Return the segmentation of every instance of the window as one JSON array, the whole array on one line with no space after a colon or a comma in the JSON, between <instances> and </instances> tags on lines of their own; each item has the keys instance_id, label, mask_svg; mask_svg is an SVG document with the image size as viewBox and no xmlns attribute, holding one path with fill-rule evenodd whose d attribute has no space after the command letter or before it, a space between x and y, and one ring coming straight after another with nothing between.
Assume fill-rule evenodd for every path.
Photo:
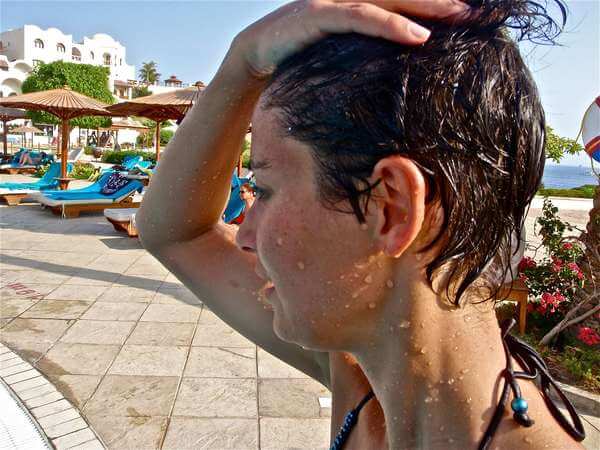
<instances>
[{"instance_id":1,"label":"window","mask_svg":"<svg viewBox=\"0 0 600 450\"><path fill-rule=\"evenodd\" d=\"M111 55L107 53L106 52L103 56L104 65L110 65L111 63Z\"/></svg>"},{"instance_id":2,"label":"window","mask_svg":"<svg viewBox=\"0 0 600 450\"><path fill-rule=\"evenodd\" d=\"M43 49L44 48L44 44L42 40L40 39L35 39L34 43L34 47L37 48Z\"/></svg>"},{"instance_id":3,"label":"window","mask_svg":"<svg viewBox=\"0 0 600 450\"><path fill-rule=\"evenodd\" d=\"M90 51L90 57L93 61L95 57L95 55L93 51L92 51Z\"/></svg>"},{"instance_id":4,"label":"window","mask_svg":"<svg viewBox=\"0 0 600 450\"><path fill-rule=\"evenodd\" d=\"M122 65L122 59L119 59L119 65Z\"/></svg>"},{"instance_id":5,"label":"window","mask_svg":"<svg viewBox=\"0 0 600 450\"><path fill-rule=\"evenodd\" d=\"M72 60L77 61L81 61L81 52L75 47L73 47L72 50Z\"/></svg>"},{"instance_id":6,"label":"window","mask_svg":"<svg viewBox=\"0 0 600 450\"><path fill-rule=\"evenodd\" d=\"M56 47L58 52L61 53L65 53L66 50L64 45L62 43L58 43Z\"/></svg>"}]
</instances>

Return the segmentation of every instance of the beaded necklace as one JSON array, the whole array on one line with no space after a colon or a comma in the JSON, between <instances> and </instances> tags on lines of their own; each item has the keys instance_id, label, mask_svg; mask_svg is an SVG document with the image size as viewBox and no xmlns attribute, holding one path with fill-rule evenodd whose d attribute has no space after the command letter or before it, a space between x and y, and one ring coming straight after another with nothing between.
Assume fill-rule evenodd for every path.
<instances>
[{"instance_id":1,"label":"beaded necklace","mask_svg":"<svg viewBox=\"0 0 600 450\"><path fill-rule=\"evenodd\" d=\"M516 379L538 380L544 400L551 413L559 423L575 440L580 442L585 439L585 432L581 421L574 407L550 375L548 368L543 360L532 347L509 333L515 322L514 318L502 323L502 338L506 361L506 367L501 375L504 380L504 384L500 400L491 421L482 438L478 447L479 450L487 450L504 414L510 393L513 392L513 399L510 405L513 412L513 419L519 424L525 427L531 427L535 422L527 415L528 407L527 401L521 396L521 391ZM345 416L344 422L331 445L330 450L342 450L348 438L358 419L358 414L368 401L374 397L372 389L358 405ZM570 414L572 425L565 417L549 395L552 387ZM511 356L520 363L525 371L514 371Z\"/></svg>"}]
</instances>

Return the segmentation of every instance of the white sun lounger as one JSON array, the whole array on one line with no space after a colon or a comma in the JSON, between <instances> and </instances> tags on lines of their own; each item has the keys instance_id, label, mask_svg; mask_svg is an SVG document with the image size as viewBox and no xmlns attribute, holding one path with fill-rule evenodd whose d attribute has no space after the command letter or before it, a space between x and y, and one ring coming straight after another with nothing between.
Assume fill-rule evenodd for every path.
<instances>
[{"instance_id":1,"label":"white sun lounger","mask_svg":"<svg viewBox=\"0 0 600 450\"><path fill-rule=\"evenodd\" d=\"M104 215L117 231L124 231L131 237L137 237L138 233L135 222L135 218L138 208L125 208L121 209L104 209Z\"/></svg>"},{"instance_id":2,"label":"white sun lounger","mask_svg":"<svg viewBox=\"0 0 600 450\"><path fill-rule=\"evenodd\" d=\"M14 190L6 189L0 189L0 197L10 206L14 206L19 204L24 198L31 197L40 192L35 190L19 189L12 189Z\"/></svg>"},{"instance_id":3,"label":"white sun lounger","mask_svg":"<svg viewBox=\"0 0 600 450\"><path fill-rule=\"evenodd\" d=\"M65 218L70 218L79 217L81 212L92 211L98 212L108 208L126 208L139 207L141 200L141 196L132 194L134 192L128 192L119 197L113 198L96 198L68 199L55 199L43 195L43 193L34 194L32 197L41 204L51 209L56 215L60 215Z\"/></svg>"}]
</instances>

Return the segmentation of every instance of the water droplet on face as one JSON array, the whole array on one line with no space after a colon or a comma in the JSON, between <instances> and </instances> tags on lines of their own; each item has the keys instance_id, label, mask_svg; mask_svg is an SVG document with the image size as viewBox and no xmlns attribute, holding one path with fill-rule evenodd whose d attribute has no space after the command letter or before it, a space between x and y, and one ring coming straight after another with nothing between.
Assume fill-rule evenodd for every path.
<instances>
[{"instance_id":1,"label":"water droplet on face","mask_svg":"<svg viewBox=\"0 0 600 450\"><path fill-rule=\"evenodd\" d=\"M445 428L443 425L439 427L439 431L442 432L443 432Z\"/></svg>"},{"instance_id":2,"label":"water droplet on face","mask_svg":"<svg viewBox=\"0 0 600 450\"><path fill-rule=\"evenodd\" d=\"M409 328L411 324L410 321L404 320L399 325L398 324L399 328L405 329Z\"/></svg>"},{"instance_id":3,"label":"water droplet on face","mask_svg":"<svg viewBox=\"0 0 600 450\"><path fill-rule=\"evenodd\" d=\"M386 282L386 286L391 289L392 288L394 287L394 282L391 280L387 280Z\"/></svg>"},{"instance_id":4,"label":"water droplet on face","mask_svg":"<svg viewBox=\"0 0 600 450\"><path fill-rule=\"evenodd\" d=\"M298 262L297 265L297 266L300 270L304 270L305 266L306 265L302 262Z\"/></svg>"},{"instance_id":5,"label":"water droplet on face","mask_svg":"<svg viewBox=\"0 0 600 450\"><path fill-rule=\"evenodd\" d=\"M332 281L330 280L326 282L327 285L331 285L332 283Z\"/></svg>"},{"instance_id":6,"label":"water droplet on face","mask_svg":"<svg viewBox=\"0 0 600 450\"><path fill-rule=\"evenodd\" d=\"M425 347L421 347L423 348L420 348L419 352L422 356L423 355L427 352L426 351Z\"/></svg>"},{"instance_id":7,"label":"water droplet on face","mask_svg":"<svg viewBox=\"0 0 600 450\"><path fill-rule=\"evenodd\" d=\"M523 439L525 443L529 444L527 445L532 445L532 439L528 437L524 437Z\"/></svg>"},{"instance_id":8,"label":"water droplet on face","mask_svg":"<svg viewBox=\"0 0 600 450\"><path fill-rule=\"evenodd\" d=\"M366 223L362 223L360 226L360 229L365 231L368 230L368 225Z\"/></svg>"},{"instance_id":9,"label":"water droplet on face","mask_svg":"<svg viewBox=\"0 0 600 450\"><path fill-rule=\"evenodd\" d=\"M277 237L276 243L278 246L282 246L283 244L283 240L280 236L278 239Z\"/></svg>"},{"instance_id":10,"label":"water droplet on face","mask_svg":"<svg viewBox=\"0 0 600 450\"><path fill-rule=\"evenodd\" d=\"M374 302L371 302L368 304L368 308L371 309L375 309L376 305Z\"/></svg>"},{"instance_id":11,"label":"water droplet on face","mask_svg":"<svg viewBox=\"0 0 600 450\"><path fill-rule=\"evenodd\" d=\"M347 309L351 306L349 304L345 304L345 308Z\"/></svg>"},{"instance_id":12,"label":"water droplet on face","mask_svg":"<svg viewBox=\"0 0 600 450\"><path fill-rule=\"evenodd\" d=\"M465 315L463 319L465 323L466 322L469 322L471 320L471 316L467 315Z\"/></svg>"},{"instance_id":13,"label":"water droplet on face","mask_svg":"<svg viewBox=\"0 0 600 450\"><path fill-rule=\"evenodd\" d=\"M359 295L358 292L356 292L352 294L352 298L354 299L358 298Z\"/></svg>"},{"instance_id":14,"label":"water droplet on face","mask_svg":"<svg viewBox=\"0 0 600 450\"><path fill-rule=\"evenodd\" d=\"M470 404L472 400L472 399L471 397L467 397L465 400L465 403Z\"/></svg>"},{"instance_id":15,"label":"water droplet on face","mask_svg":"<svg viewBox=\"0 0 600 450\"><path fill-rule=\"evenodd\" d=\"M379 268L383 268L384 264L383 265L383 261L377 261L377 263L376 263Z\"/></svg>"},{"instance_id":16,"label":"water droplet on face","mask_svg":"<svg viewBox=\"0 0 600 450\"><path fill-rule=\"evenodd\" d=\"M372 277L371 275L367 275L364 279L364 281L367 285L368 284L372 283Z\"/></svg>"},{"instance_id":17,"label":"water droplet on face","mask_svg":"<svg viewBox=\"0 0 600 450\"><path fill-rule=\"evenodd\" d=\"M449 378L451 379L448 379L447 383L450 385L454 384L455 381L454 378Z\"/></svg>"},{"instance_id":18,"label":"water droplet on face","mask_svg":"<svg viewBox=\"0 0 600 450\"><path fill-rule=\"evenodd\" d=\"M434 399L430 396L427 396L424 400L425 403L431 403L433 400Z\"/></svg>"},{"instance_id":19,"label":"water droplet on face","mask_svg":"<svg viewBox=\"0 0 600 450\"><path fill-rule=\"evenodd\" d=\"M344 276L343 274L339 276L339 278L340 280L344 280L345 278L345 274Z\"/></svg>"},{"instance_id":20,"label":"water droplet on face","mask_svg":"<svg viewBox=\"0 0 600 450\"><path fill-rule=\"evenodd\" d=\"M463 368L465 369L461 369L460 372L461 374L465 374L469 372L469 369L467 368Z\"/></svg>"}]
</instances>

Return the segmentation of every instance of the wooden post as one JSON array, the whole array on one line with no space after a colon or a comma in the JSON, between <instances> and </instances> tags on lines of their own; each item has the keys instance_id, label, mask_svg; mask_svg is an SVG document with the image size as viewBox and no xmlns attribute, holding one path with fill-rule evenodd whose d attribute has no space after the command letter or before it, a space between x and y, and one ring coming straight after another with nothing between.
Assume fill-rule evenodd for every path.
<instances>
[{"instance_id":1,"label":"wooden post","mask_svg":"<svg viewBox=\"0 0 600 450\"><path fill-rule=\"evenodd\" d=\"M156 138L155 136L156 142L156 160L158 163L159 158L160 148L160 121L157 121L156 124Z\"/></svg>"},{"instance_id":2,"label":"wooden post","mask_svg":"<svg viewBox=\"0 0 600 450\"><path fill-rule=\"evenodd\" d=\"M63 119L62 123L61 132L61 178L66 178L67 174L67 169L68 147L68 140L69 126L68 119Z\"/></svg>"},{"instance_id":3,"label":"wooden post","mask_svg":"<svg viewBox=\"0 0 600 450\"><path fill-rule=\"evenodd\" d=\"M3 132L4 130L3 139L3 144L4 156L7 156L7 136L8 132L7 125L7 120L2 120L3 126Z\"/></svg>"}]
</instances>

